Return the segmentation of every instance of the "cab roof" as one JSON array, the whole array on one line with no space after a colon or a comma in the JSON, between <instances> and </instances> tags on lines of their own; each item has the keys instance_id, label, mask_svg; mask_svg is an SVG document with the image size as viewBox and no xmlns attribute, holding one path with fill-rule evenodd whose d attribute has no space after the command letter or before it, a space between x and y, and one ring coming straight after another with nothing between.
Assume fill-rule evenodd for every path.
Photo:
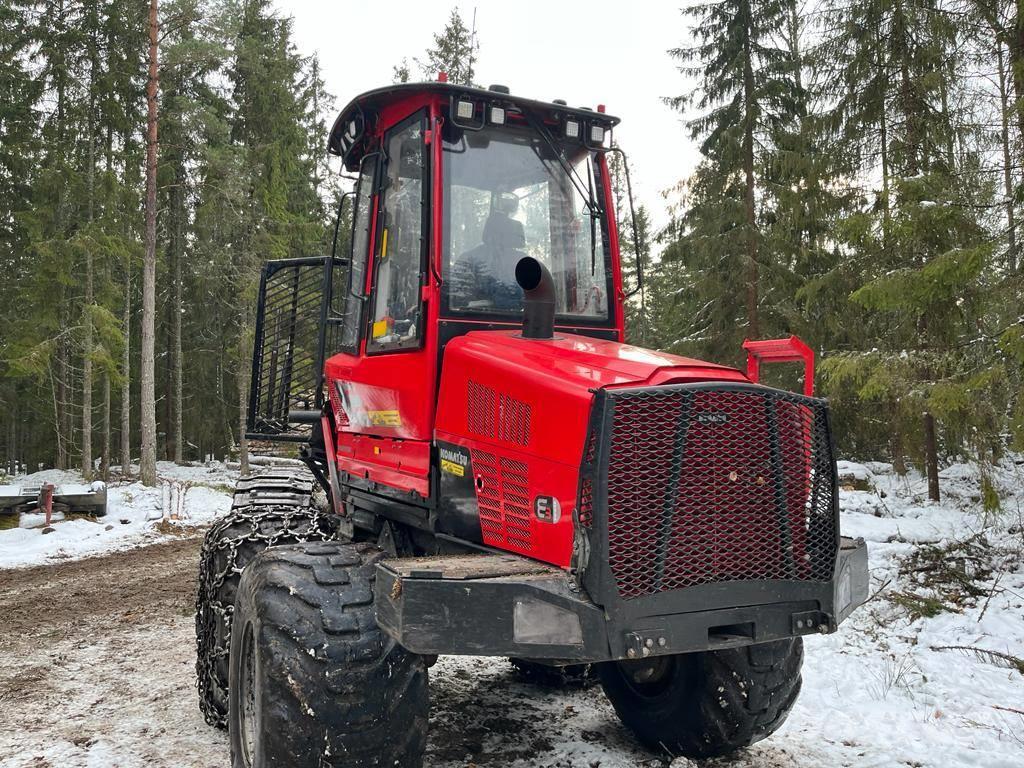
<instances>
[{"instance_id":1,"label":"cab roof","mask_svg":"<svg viewBox=\"0 0 1024 768\"><path fill-rule=\"evenodd\" d=\"M501 86L492 86L486 89L438 81L394 84L365 92L354 98L340 113L331 130L328 144L330 153L340 156L347 161L362 153L352 151L361 147L365 150L367 127L373 125L372 118L389 106L416 94L435 94L447 99L462 97L492 105L521 110L528 110L545 118L560 119L575 117L582 121L600 124L610 129L621 121L618 117L583 107L571 107L565 104L524 98L507 93Z\"/></svg>"}]
</instances>

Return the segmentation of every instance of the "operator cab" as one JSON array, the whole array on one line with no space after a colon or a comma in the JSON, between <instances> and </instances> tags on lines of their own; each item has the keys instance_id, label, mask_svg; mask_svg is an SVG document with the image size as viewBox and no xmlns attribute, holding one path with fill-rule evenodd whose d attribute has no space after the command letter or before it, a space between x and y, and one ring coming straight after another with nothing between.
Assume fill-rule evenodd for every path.
<instances>
[{"instance_id":1,"label":"operator cab","mask_svg":"<svg viewBox=\"0 0 1024 768\"><path fill-rule=\"evenodd\" d=\"M518 325L522 312L522 292L514 278L515 264L526 254L546 264L556 283L556 326L619 341L622 337L621 300L615 280L618 256L611 251L615 236L607 213L609 190L604 154L617 118L598 112L512 97L498 85L486 90L437 83L398 85L362 94L344 109L332 130L330 147L348 170L360 172L354 199L350 283L334 303L335 315L345 325L343 350L355 355L430 346L427 328L432 314L446 323L436 353L443 351L444 341L483 322L491 326ZM368 304L368 316L360 318L363 303Z\"/></svg>"},{"instance_id":2,"label":"operator cab","mask_svg":"<svg viewBox=\"0 0 1024 768\"><path fill-rule=\"evenodd\" d=\"M525 296L515 277L517 263L530 256L549 272L555 339L535 343L567 344L593 362L602 356L596 345L624 341L623 292L607 155L618 119L602 112L516 97L497 85L486 90L441 82L392 85L360 95L343 110L330 132L329 148L355 180L353 191L344 196L337 221L334 251L330 256L283 260L265 265L260 290L248 424L251 437L305 441L315 431L332 433L338 461L351 488L387 486L412 505L432 505L431 472L439 408L443 406L442 370L451 342L482 330L521 337Z\"/></svg>"},{"instance_id":3,"label":"operator cab","mask_svg":"<svg viewBox=\"0 0 1024 768\"><path fill-rule=\"evenodd\" d=\"M554 283L556 331L611 341L623 341L623 297L609 173L605 158L617 119L602 112L513 97L499 85L486 90L438 82L396 85L362 94L344 109L332 129L329 148L357 178L351 197L351 232L347 248L330 258L330 299L320 357L342 451L356 456L372 449L366 470L374 474L392 451L403 451L397 484L425 497L442 362L448 342L475 330L516 330L523 321L523 291L515 281L515 265L527 255L546 265ZM393 442L366 442L386 437Z\"/></svg>"}]
</instances>

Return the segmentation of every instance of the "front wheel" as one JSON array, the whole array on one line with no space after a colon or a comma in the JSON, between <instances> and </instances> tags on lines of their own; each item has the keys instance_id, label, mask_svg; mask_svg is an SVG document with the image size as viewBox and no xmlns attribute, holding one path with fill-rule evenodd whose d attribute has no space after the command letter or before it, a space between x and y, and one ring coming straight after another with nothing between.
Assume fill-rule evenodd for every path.
<instances>
[{"instance_id":1,"label":"front wheel","mask_svg":"<svg viewBox=\"0 0 1024 768\"><path fill-rule=\"evenodd\" d=\"M772 734L784 723L800 691L803 653L802 639L796 638L752 645L740 648L655 657L643 660L610 662L599 665L598 674L604 690L621 721L649 748L691 758L702 758L722 755L747 746Z\"/></svg>"},{"instance_id":2,"label":"front wheel","mask_svg":"<svg viewBox=\"0 0 1024 768\"><path fill-rule=\"evenodd\" d=\"M268 548L298 542L328 540L335 538L335 518L322 512L314 502L313 477L305 473L271 472L240 480L235 492L231 511L215 523L207 533L201 550L196 601L197 680L200 707L208 723L223 728L227 725L228 659L232 616L240 577L244 569L255 557Z\"/></svg>"},{"instance_id":3,"label":"front wheel","mask_svg":"<svg viewBox=\"0 0 1024 768\"><path fill-rule=\"evenodd\" d=\"M425 748L428 712L428 674L424 658L405 650L377 626L373 605L373 587L376 564L385 553L367 544L326 542L288 545L266 550L245 569L241 579L231 631L228 722L233 768L370 768L420 768Z\"/></svg>"}]
</instances>

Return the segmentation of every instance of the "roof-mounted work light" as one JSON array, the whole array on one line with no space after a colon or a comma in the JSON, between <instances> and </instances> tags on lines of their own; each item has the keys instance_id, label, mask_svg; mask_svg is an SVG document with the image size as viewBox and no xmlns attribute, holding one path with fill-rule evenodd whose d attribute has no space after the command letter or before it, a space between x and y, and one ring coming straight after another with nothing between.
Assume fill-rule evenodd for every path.
<instances>
[{"instance_id":1,"label":"roof-mounted work light","mask_svg":"<svg viewBox=\"0 0 1024 768\"><path fill-rule=\"evenodd\" d=\"M455 125L465 130L478 131L484 127L491 112L486 103L482 104L473 100L472 96L465 94L454 95L450 96L449 109L450 120Z\"/></svg>"},{"instance_id":2,"label":"roof-mounted work light","mask_svg":"<svg viewBox=\"0 0 1024 768\"><path fill-rule=\"evenodd\" d=\"M491 124L498 125L505 125L506 116L505 109L497 106L492 106L489 110L489 119Z\"/></svg>"},{"instance_id":3,"label":"roof-mounted work light","mask_svg":"<svg viewBox=\"0 0 1024 768\"><path fill-rule=\"evenodd\" d=\"M592 122L588 121L586 124L586 129L583 140L586 147L593 150L600 151L605 151L609 148L606 144L609 132L609 127L606 123Z\"/></svg>"},{"instance_id":4,"label":"roof-mounted work light","mask_svg":"<svg viewBox=\"0 0 1024 768\"><path fill-rule=\"evenodd\" d=\"M580 139L580 123L575 120L567 119L564 124L564 129L565 137L571 139Z\"/></svg>"}]
</instances>

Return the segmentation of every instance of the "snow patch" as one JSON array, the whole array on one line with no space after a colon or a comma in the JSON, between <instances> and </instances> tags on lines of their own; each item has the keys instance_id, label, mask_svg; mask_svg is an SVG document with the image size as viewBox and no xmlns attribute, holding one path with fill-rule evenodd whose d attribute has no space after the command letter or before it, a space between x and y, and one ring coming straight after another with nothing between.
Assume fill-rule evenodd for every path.
<instances>
[{"instance_id":1,"label":"snow patch","mask_svg":"<svg viewBox=\"0 0 1024 768\"><path fill-rule=\"evenodd\" d=\"M232 489L238 475L218 463L194 466L178 466L170 462L158 462L158 485L150 488L138 482L112 484L108 486L107 516L95 518L73 516L56 522L51 533L43 534L41 529L42 515L23 515L17 527L0 531L0 568L22 567L98 555L153 543L186 534L193 527L206 524L230 510ZM81 475L75 472L60 470L45 470L18 478L19 484L31 484L46 481L59 485L83 483ZM172 491L184 493L183 514L179 520L171 520L166 516L175 510L168 503Z\"/></svg>"}]
</instances>

